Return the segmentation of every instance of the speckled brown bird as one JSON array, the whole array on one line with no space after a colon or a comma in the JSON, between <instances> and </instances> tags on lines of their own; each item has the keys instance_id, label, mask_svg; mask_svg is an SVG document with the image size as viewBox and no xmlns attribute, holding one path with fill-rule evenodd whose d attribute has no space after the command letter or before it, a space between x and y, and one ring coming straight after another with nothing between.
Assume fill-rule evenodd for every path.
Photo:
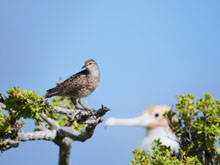
<instances>
[{"instance_id":1,"label":"speckled brown bird","mask_svg":"<svg viewBox=\"0 0 220 165\"><path fill-rule=\"evenodd\" d=\"M100 72L99 68L97 64L94 60L90 59L90 60L85 61L85 65L81 68L85 68L86 69L73 75L53 88L48 90L45 96L47 98L54 96L59 96L70 97L73 102L75 99L75 103L74 103L77 107L77 101L84 109L85 107L81 104L80 99L81 98L86 97L92 93L97 87L99 83L100 79Z\"/></svg>"}]
</instances>

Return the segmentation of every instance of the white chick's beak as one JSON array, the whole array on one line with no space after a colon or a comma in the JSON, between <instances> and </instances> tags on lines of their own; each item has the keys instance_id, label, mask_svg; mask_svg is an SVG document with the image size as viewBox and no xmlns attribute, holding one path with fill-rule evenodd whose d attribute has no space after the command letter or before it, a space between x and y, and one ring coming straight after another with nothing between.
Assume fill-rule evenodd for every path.
<instances>
[{"instance_id":1,"label":"white chick's beak","mask_svg":"<svg viewBox=\"0 0 220 165\"><path fill-rule=\"evenodd\" d=\"M155 120L152 116L147 113L142 114L144 115L134 118L123 119L111 118L107 119L107 121L105 123L105 127L112 126L136 126L147 127L149 124L150 123L154 120Z\"/></svg>"}]
</instances>

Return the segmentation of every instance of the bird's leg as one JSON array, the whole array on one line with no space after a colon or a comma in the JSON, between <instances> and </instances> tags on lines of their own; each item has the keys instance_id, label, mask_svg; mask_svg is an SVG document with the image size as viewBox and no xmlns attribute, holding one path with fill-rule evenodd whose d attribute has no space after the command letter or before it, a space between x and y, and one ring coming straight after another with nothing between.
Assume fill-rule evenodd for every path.
<instances>
[{"instance_id":1,"label":"bird's leg","mask_svg":"<svg viewBox=\"0 0 220 165\"><path fill-rule=\"evenodd\" d=\"M71 100L76 109L79 109L77 99L72 97L70 97Z\"/></svg>"},{"instance_id":2,"label":"bird's leg","mask_svg":"<svg viewBox=\"0 0 220 165\"><path fill-rule=\"evenodd\" d=\"M84 108L82 109L88 110L88 108L87 108L82 104L80 99L77 99L78 103Z\"/></svg>"}]
</instances>

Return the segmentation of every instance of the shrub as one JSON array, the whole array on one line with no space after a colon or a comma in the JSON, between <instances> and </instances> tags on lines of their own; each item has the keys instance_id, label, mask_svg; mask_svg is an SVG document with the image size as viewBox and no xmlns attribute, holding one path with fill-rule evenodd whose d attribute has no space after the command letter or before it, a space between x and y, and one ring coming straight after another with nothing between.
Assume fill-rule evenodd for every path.
<instances>
[{"instance_id":1,"label":"shrub","mask_svg":"<svg viewBox=\"0 0 220 165\"><path fill-rule=\"evenodd\" d=\"M185 95L177 96L178 101L176 105L176 111L179 120L178 123L172 121L171 119L173 115L175 115L174 111L170 111L166 116L171 128L176 134L179 138L181 149L178 158L175 156L173 154L169 147L165 146L160 143L159 139L154 141L153 148L153 156L146 155L145 152L138 149L133 151L134 155L134 159L132 160L132 164L167 164L171 165L180 164L220 164L220 153L219 155L220 147L220 116L220 100L213 99L213 97L208 93L206 93L203 98L200 99L195 102L195 97L192 95Z\"/></svg>"}]
</instances>

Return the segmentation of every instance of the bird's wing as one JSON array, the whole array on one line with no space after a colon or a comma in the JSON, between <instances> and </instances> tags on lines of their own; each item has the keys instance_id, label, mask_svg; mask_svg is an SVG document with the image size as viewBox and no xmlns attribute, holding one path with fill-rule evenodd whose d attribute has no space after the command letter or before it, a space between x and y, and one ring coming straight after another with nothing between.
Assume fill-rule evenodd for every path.
<instances>
[{"instance_id":1,"label":"bird's wing","mask_svg":"<svg viewBox=\"0 0 220 165\"><path fill-rule=\"evenodd\" d=\"M59 93L68 94L68 92L72 92L79 89L84 88L87 83L87 79L88 71L86 70L84 70L80 72L73 75L60 84L55 87L58 89Z\"/></svg>"},{"instance_id":2,"label":"bird's wing","mask_svg":"<svg viewBox=\"0 0 220 165\"><path fill-rule=\"evenodd\" d=\"M74 93L81 89L85 87L88 73L87 69L82 71L77 73L73 75L61 83L59 84L55 87L48 90L47 91L47 95L46 93L45 97L51 97L56 95L59 96L66 96L70 94L68 93Z\"/></svg>"}]
</instances>

